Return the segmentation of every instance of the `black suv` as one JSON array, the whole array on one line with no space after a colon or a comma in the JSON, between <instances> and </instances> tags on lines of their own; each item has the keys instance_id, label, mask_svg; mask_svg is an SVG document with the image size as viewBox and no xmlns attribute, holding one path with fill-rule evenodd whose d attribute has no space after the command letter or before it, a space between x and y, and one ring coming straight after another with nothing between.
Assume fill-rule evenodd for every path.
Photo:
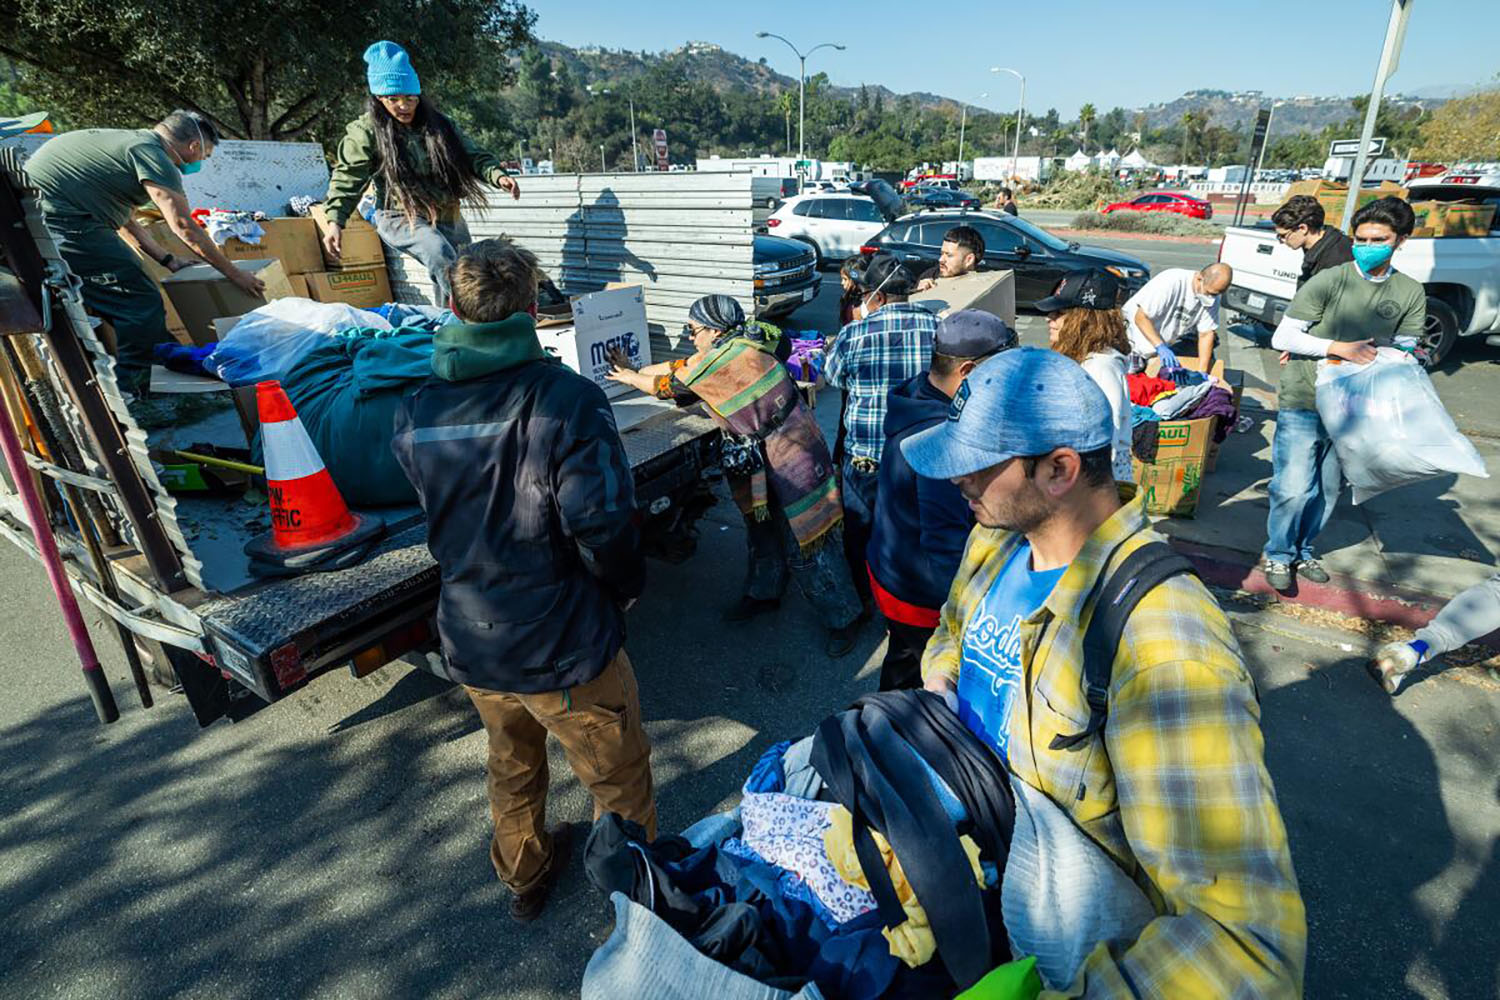
<instances>
[{"instance_id":1,"label":"black suv","mask_svg":"<svg viewBox=\"0 0 1500 1000\"><path fill-rule=\"evenodd\" d=\"M755 235L753 245L755 304L756 317L768 320L779 320L816 297L821 288L821 277L816 269L817 259L815 252L806 244L797 240L765 235Z\"/></svg>"},{"instance_id":2,"label":"black suv","mask_svg":"<svg viewBox=\"0 0 1500 1000\"><path fill-rule=\"evenodd\" d=\"M1088 267L1106 268L1122 280L1121 302L1141 287L1150 277L1149 265L1139 259L1112 250L1065 241L1017 217L994 211L939 210L915 213L896 220L861 248L863 254L885 249L901 256L919 275L938 263L943 235L957 225L969 225L981 234L986 250L978 270L1011 270L1014 276L1017 307L1028 307L1051 294L1065 272Z\"/></svg>"}]
</instances>

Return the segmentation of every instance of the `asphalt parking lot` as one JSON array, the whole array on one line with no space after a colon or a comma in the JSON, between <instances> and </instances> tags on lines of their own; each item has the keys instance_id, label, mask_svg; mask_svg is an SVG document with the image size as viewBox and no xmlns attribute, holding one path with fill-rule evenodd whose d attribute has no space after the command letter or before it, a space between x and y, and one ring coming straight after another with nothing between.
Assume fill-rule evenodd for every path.
<instances>
[{"instance_id":1,"label":"asphalt parking lot","mask_svg":"<svg viewBox=\"0 0 1500 1000\"><path fill-rule=\"evenodd\" d=\"M0 955L7 997L513 997L539 1000L575 996L585 961L610 928L608 907L574 863L541 921L514 926L485 854L489 821L482 778L484 739L466 699L427 675L396 666L359 681L337 670L245 721L198 730L182 700L164 693L150 712L138 708L110 632L90 616L124 715L113 727L96 725L42 573L11 546L0 546L0 909L6 916ZM1475 998L1500 996L1500 686L1480 670L1431 675L1393 702L1364 676L1365 637L1248 604L1230 605L1237 631L1262 696L1267 756L1287 822L1310 921L1309 998ZM662 828L671 831L732 802L753 761L772 741L798 735L875 683L882 636L867 626L853 655L827 661L813 615L791 598L776 615L742 626L722 626L718 613L735 598L744 558L742 526L732 506L723 501L702 521L699 552L682 566L652 564L650 589L630 615L630 642L655 755ZM586 796L555 752L553 819L583 825L591 816ZM1136 246L1155 268L1211 260L1213 247L1112 240L1110 246ZM821 330L831 323L838 278L827 274L824 294L786 325ZM1020 322L1029 343L1045 334L1032 315ZM838 409L832 393L818 407L825 426Z\"/></svg>"}]
</instances>

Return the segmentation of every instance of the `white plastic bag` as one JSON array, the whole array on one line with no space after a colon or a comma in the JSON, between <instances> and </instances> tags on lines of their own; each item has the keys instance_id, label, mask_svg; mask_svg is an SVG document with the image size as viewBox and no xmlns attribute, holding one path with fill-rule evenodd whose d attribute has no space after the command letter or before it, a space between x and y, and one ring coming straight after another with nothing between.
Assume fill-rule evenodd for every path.
<instances>
[{"instance_id":1,"label":"white plastic bag","mask_svg":"<svg viewBox=\"0 0 1500 1000\"><path fill-rule=\"evenodd\" d=\"M1460 433L1435 392L1429 377L1411 354L1383 346L1370 364L1319 362L1316 384L1316 406L1322 422L1332 441L1345 478L1351 483L1355 505L1393 488L1448 473L1460 473L1488 479L1485 464L1471 442Z\"/></svg>"},{"instance_id":2,"label":"white plastic bag","mask_svg":"<svg viewBox=\"0 0 1500 1000\"><path fill-rule=\"evenodd\" d=\"M392 325L379 314L341 303L323 303L309 299L292 297L273 300L243 316L231 329L207 360L225 382L236 387L250 385L260 381L280 378L302 357L331 335L355 327L389 330Z\"/></svg>"}]
</instances>

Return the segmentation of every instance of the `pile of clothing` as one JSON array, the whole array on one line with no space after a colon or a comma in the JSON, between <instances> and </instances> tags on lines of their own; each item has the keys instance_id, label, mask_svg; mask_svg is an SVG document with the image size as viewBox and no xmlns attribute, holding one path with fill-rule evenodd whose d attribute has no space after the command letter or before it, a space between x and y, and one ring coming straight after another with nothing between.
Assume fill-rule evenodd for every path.
<instances>
[{"instance_id":1,"label":"pile of clothing","mask_svg":"<svg viewBox=\"0 0 1500 1000\"><path fill-rule=\"evenodd\" d=\"M826 345L821 336L816 334L811 337L800 337L793 335L790 340L790 354L785 363L793 378L800 382L812 383L818 380L824 368L826 357Z\"/></svg>"},{"instance_id":2,"label":"pile of clothing","mask_svg":"<svg viewBox=\"0 0 1500 1000\"><path fill-rule=\"evenodd\" d=\"M1175 368L1154 376L1141 373L1127 375L1127 382L1133 413L1132 454L1143 462L1155 462L1158 437L1156 423L1168 420L1191 420L1215 417L1223 418L1214 425L1214 441L1221 442L1235 424L1238 413L1233 395L1228 386L1214 376L1184 368Z\"/></svg>"},{"instance_id":3,"label":"pile of clothing","mask_svg":"<svg viewBox=\"0 0 1500 1000\"><path fill-rule=\"evenodd\" d=\"M251 245L259 245L265 231L259 223L268 217L263 213L233 210L200 208L193 211L192 216L216 244L222 246L232 237Z\"/></svg>"},{"instance_id":4,"label":"pile of clothing","mask_svg":"<svg viewBox=\"0 0 1500 1000\"><path fill-rule=\"evenodd\" d=\"M813 736L773 746L752 769L737 811L707 820L680 836L647 841L641 828L608 814L596 823L585 851L586 868L594 885L649 911L695 949L685 960L711 960L762 986L828 999L951 996L1010 958L1000 905L1000 889L1015 819L1012 789L1003 766L936 696L922 691L873 694L824 722ZM623 995L618 945L599 951L585 976L584 996Z\"/></svg>"}]
</instances>

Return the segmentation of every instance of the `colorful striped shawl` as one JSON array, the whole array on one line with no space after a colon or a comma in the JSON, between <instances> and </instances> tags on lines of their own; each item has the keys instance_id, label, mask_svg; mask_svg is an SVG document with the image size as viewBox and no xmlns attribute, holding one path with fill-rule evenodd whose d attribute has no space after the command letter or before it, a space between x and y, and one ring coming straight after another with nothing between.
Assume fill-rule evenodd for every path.
<instances>
[{"instance_id":1,"label":"colorful striped shawl","mask_svg":"<svg viewBox=\"0 0 1500 1000\"><path fill-rule=\"evenodd\" d=\"M762 518L768 514L771 493L787 518L802 550L808 550L842 520L842 509L828 448L810 410L805 406L789 373L766 347L747 338L735 337L713 349L696 368L678 379L708 405L717 422L730 433L759 440L764 446L765 468L754 474L749 483L735 484L736 502L746 514Z\"/></svg>"}]
</instances>

